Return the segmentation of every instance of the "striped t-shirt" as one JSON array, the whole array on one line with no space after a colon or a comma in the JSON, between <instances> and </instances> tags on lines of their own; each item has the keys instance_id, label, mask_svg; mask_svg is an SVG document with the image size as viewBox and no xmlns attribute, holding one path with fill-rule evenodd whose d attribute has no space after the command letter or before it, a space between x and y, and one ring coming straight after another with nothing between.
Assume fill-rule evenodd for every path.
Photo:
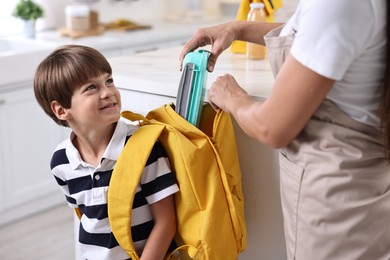
<instances>
[{"instance_id":1,"label":"striped t-shirt","mask_svg":"<svg viewBox=\"0 0 390 260\"><path fill-rule=\"evenodd\" d=\"M108 146L101 160L100 164L96 167L85 162L81 158L79 153L72 143L74 136L73 132L69 138L57 146L51 161L51 168L55 178L63 192L69 205L74 208L79 208L83 213L80 223L79 236L80 248L84 258L89 259L128 259L126 252L120 247L111 231L108 219L107 206L107 197L108 187L113 169L117 159L128 139L137 127L118 120L116 128ZM140 183L137 188L133 204L131 230L134 245L139 255L141 254L147 239L154 225L149 205L154 203L178 191L175 177L171 172L169 163L166 154L161 145L157 142L154 146L142 174Z\"/></svg>"}]
</instances>

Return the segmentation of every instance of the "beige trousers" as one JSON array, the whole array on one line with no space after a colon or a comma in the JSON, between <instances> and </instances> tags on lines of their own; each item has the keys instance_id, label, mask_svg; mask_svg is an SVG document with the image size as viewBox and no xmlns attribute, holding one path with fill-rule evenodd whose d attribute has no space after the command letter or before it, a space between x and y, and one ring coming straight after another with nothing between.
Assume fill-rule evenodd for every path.
<instances>
[{"instance_id":1,"label":"beige trousers","mask_svg":"<svg viewBox=\"0 0 390 260\"><path fill-rule=\"evenodd\" d=\"M288 260L390 260L390 166L384 155L384 150L378 130L370 126L357 122L340 110L333 102L326 100L315 113L298 137L287 147L280 150L280 165L281 195ZM294 36L278 37L280 31L276 30L265 37L271 66L276 74L288 53Z\"/></svg>"}]
</instances>

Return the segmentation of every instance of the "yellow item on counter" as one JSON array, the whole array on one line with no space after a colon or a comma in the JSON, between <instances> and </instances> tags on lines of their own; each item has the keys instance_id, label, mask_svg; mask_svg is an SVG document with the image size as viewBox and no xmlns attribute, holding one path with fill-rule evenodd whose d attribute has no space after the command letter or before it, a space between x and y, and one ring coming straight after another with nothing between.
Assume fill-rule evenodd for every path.
<instances>
[{"instance_id":1,"label":"yellow item on counter","mask_svg":"<svg viewBox=\"0 0 390 260\"><path fill-rule=\"evenodd\" d=\"M115 20L114 20L111 22L104 24L105 29L111 30L122 31L138 30L143 29L149 29L152 27L149 25L144 25L138 24L138 23L128 19L124 19L120 18Z\"/></svg>"},{"instance_id":2,"label":"yellow item on counter","mask_svg":"<svg viewBox=\"0 0 390 260\"><path fill-rule=\"evenodd\" d=\"M265 11L267 16L266 19L267 22L274 22L274 17L273 15L275 11L276 10L283 6L282 0L241 0L241 3L235 20L239 20L243 21L247 20L247 16L250 10L250 3L255 2L260 2L264 3L265 7ZM230 50L234 53L240 53L245 54L246 52L246 42L242 41L234 41L231 46Z\"/></svg>"}]
</instances>

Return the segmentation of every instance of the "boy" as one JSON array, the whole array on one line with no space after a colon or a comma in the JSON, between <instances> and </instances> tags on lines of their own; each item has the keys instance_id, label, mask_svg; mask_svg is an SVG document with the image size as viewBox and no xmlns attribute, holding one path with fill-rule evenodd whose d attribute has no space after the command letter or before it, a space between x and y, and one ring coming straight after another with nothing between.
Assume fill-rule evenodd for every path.
<instances>
[{"instance_id":1,"label":"boy","mask_svg":"<svg viewBox=\"0 0 390 260\"><path fill-rule=\"evenodd\" d=\"M120 94L113 81L111 67L103 55L96 50L88 47L75 45L67 45L54 50L37 68L34 81L34 91L37 101L46 113L59 125L70 127L72 131L68 139L58 145L52 157L51 164L52 171L65 196L68 203L72 208L78 208L83 214L80 221L79 236L80 248L85 259L128 259L126 252L119 246L110 229L107 211L107 196L108 186L115 163L125 144L137 128L120 120L121 101ZM145 167L135 196L132 214L131 231L135 247L142 260L152 260L163 259L176 231L176 224L173 195L178 189L174 175L170 171L169 162L162 147L156 143Z\"/></svg>"}]
</instances>

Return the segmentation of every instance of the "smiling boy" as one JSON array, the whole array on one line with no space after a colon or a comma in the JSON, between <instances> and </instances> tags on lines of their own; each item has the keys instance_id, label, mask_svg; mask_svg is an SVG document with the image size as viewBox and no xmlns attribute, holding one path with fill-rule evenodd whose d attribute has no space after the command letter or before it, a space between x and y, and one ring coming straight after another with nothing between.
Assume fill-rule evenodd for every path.
<instances>
[{"instance_id":1,"label":"smiling boy","mask_svg":"<svg viewBox=\"0 0 390 260\"><path fill-rule=\"evenodd\" d=\"M113 168L126 142L136 130L137 127L120 120L121 104L120 94L113 81L111 67L103 55L93 48L76 45L64 45L55 50L41 62L36 71L34 82L34 92L38 102L48 116L60 125L71 128L71 136L57 146L51 160L51 167L54 177L61 188L70 207L79 209L83 214L80 221L79 236L80 248L85 259L128 259L126 252L119 246L110 228L107 210L107 193ZM152 260L163 259L168 250L176 230L176 224L173 195L178 189L174 175L170 172L170 167L166 153L157 141L152 151L136 191L132 214L131 231L135 247L142 260Z\"/></svg>"}]
</instances>

